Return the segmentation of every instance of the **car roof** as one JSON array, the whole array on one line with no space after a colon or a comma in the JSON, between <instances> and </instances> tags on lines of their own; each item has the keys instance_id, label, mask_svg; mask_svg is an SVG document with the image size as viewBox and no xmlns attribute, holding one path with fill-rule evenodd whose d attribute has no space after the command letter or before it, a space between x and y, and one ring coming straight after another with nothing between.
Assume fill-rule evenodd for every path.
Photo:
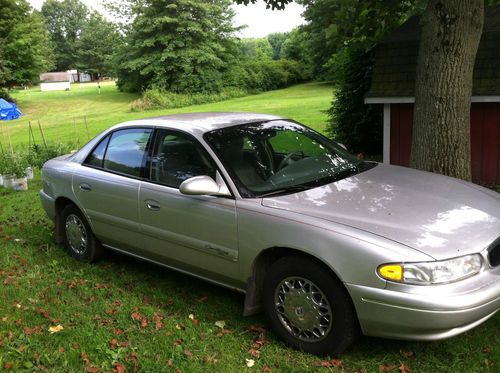
<instances>
[{"instance_id":1,"label":"car roof","mask_svg":"<svg viewBox=\"0 0 500 373\"><path fill-rule=\"evenodd\" d=\"M143 126L145 125L180 129L189 132L200 132L204 133L209 131L231 126L242 124L281 119L285 118L274 115L245 112L198 112L192 113L176 114L143 119L125 122L114 127Z\"/></svg>"}]
</instances>

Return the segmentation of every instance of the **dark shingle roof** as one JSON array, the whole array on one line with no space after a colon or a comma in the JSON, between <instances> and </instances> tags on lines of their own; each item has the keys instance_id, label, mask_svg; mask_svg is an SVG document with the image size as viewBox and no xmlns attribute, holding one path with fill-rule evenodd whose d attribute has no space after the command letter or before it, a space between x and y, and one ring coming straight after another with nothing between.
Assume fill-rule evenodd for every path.
<instances>
[{"instance_id":1,"label":"dark shingle roof","mask_svg":"<svg viewBox=\"0 0 500 373\"><path fill-rule=\"evenodd\" d=\"M414 97L415 77L421 27L419 23L419 17L415 16L411 18L399 28L385 38L377 47L375 57L375 63L370 90L365 97ZM482 96L500 95L500 5L486 7L483 31L476 59L474 70L473 96Z\"/></svg>"}]
</instances>

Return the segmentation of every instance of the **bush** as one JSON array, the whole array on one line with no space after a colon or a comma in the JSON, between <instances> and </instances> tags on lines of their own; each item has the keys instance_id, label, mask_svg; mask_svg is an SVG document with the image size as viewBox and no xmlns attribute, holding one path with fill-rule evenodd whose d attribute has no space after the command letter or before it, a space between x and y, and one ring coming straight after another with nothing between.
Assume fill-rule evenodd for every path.
<instances>
[{"instance_id":1,"label":"bush","mask_svg":"<svg viewBox=\"0 0 500 373\"><path fill-rule=\"evenodd\" d=\"M226 88L218 93L186 93L182 94L169 92L159 88L151 88L144 91L142 97L136 100L131 103L131 111L138 111L158 109L168 109L200 104L216 102L247 95L249 93L244 90L236 88Z\"/></svg>"},{"instance_id":2,"label":"bush","mask_svg":"<svg viewBox=\"0 0 500 373\"><path fill-rule=\"evenodd\" d=\"M25 153L17 152L13 153L9 152L5 152L0 155L1 159L0 164L0 174L5 175L12 175L18 178L25 177L26 173L26 169L28 166L28 161Z\"/></svg>"},{"instance_id":3,"label":"bush","mask_svg":"<svg viewBox=\"0 0 500 373\"><path fill-rule=\"evenodd\" d=\"M338 62L339 70L337 71L338 79L337 91L334 97L331 107L328 111L329 119L327 126L327 133L337 141L344 144L351 152L356 153L362 152L372 155L382 154L382 105L368 105L364 103L365 94L369 91L374 61L374 53L373 49L367 52L362 48L348 48Z\"/></svg>"},{"instance_id":4,"label":"bush","mask_svg":"<svg viewBox=\"0 0 500 373\"><path fill-rule=\"evenodd\" d=\"M8 90L3 88L0 88L0 99L3 99L12 103L15 103L16 101L10 94Z\"/></svg>"},{"instance_id":5,"label":"bush","mask_svg":"<svg viewBox=\"0 0 500 373\"><path fill-rule=\"evenodd\" d=\"M34 167L41 168L45 162L49 160L58 156L63 155L70 153L72 146L69 144L58 143L56 144L48 144L47 147L38 144L32 145L27 154L25 155L27 160L28 165Z\"/></svg>"}]
</instances>

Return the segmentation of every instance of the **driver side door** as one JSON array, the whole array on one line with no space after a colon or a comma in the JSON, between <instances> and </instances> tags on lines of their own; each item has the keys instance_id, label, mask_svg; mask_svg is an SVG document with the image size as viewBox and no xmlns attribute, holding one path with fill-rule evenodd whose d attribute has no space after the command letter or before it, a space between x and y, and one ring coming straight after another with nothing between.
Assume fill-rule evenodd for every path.
<instances>
[{"instance_id":1,"label":"driver side door","mask_svg":"<svg viewBox=\"0 0 500 373\"><path fill-rule=\"evenodd\" d=\"M150 161L150 180L142 183L139 194L140 229L145 240L142 248L150 259L206 277L217 278L226 283L237 277L238 269L238 250L235 200L231 197L199 196L189 196L181 193L178 188L183 181L194 176L207 175L223 184L223 179L217 176L217 169L210 156L196 139L188 134L167 129L157 129Z\"/></svg>"}]
</instances>

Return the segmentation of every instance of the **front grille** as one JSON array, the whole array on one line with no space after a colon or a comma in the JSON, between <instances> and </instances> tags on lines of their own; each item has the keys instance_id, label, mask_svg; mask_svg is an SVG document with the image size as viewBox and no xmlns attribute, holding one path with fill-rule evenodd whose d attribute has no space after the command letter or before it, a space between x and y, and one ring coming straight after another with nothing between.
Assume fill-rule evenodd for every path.
<instances>
[{"instance_id":1,"label":"front grille","mask_svg":"<svg viewBox=\"0 0 500 373\"><path fill-rule=\"evenodd\" d=\"M498 239L492 246L489 250L488 257L491 266L495 267L496 266L500 265L500 239Z\"/></svg>"}]
</instances>

